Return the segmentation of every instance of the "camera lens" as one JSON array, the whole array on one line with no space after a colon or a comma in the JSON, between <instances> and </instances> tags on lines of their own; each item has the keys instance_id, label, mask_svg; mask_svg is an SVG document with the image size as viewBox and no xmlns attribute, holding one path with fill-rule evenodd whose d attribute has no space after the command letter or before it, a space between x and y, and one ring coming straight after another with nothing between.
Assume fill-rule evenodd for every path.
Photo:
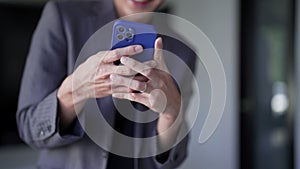
<instances>
[{"instance_id":1,"label":"camera lens","mask_svg":"<svg viewBox=\"0 0 300 169\"><path fill-rule=\"evenodd\" d=\"M126 32L125 36L126 36L127 39L132 39L133 37L133 33L131 32Z\"/></svg>"},{"instance_id":2,"label":"camera lens","mask_svg":"<svg viewBox=\"0 0 300 169\"><path fill-rule=\"evenodd\" d=\"M119 34L117 35L116 36L118 40L123 40L124 38L125 37L121 34Z\"/></svg>"},{"instance_id":3,"label":"camera lens","mask_svg":"<svg viewBox=\"0 0 300 169\"><path fill-rule=\"evenodd\" d=\"M118 26L117 28L118 32L123 33L125 30L126 29L122 26Z\"/></svg>"}]
</instances>

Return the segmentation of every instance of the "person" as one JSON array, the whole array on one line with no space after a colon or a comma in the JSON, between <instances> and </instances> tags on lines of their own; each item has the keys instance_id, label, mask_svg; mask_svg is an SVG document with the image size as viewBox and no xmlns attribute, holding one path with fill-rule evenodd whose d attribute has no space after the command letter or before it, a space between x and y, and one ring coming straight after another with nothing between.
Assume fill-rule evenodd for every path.
<instances>
[{"instance_id":1,"label":"person","mask_svg":"<svg viewBox=\"0 0 300 169\"><path fill-rule=\"evenodd\" d=\"M129 57L143 51L141 45L136 45L105 51L101 51L91 56L74 70L74 65L81 49L90 36L107 23L117 18L141 12L148 12L155 11L165 0L102 0L100 1L51 1L46 4L38 25L34 33L24 72L20 91L18 108L16 117L20 136L27 144L41 151L37 166L41 168L82 168L86 169L93 168L107 169L118 168L138 169L143 168L174 168L180 165L187 155L187 137L172 149L152 157L142 158L134 158L122 157L106 151L93 142L85 133L77 118L75 107L90 98L104 99L113 97L133 101L143 105L160 114L158 120L152 123L159 137L157 146L166 147L174 142L176 135L176 130L167 134L161 134L169 128L178 119L182 118L181 101L181 94L172 77L168 74L153 68L146 63L141 63ZM154 62L156 66L166 68L161 50L166 47L173 48L175 53L180 53L180 57L194 70L192 52L186 47L178 48L167 43L170 38L158 37L155 42ZM118 130L129 130L140 125L124 121L117 111L114 126ZM160 89L165 95L167 102L163 110L159 106L159 95L151 95L152 89ZM134 72L139 73L148 80L131 79L127 77ZM72 89L72 81L75 74L82 74L79 78L80 84ZM117 60L121 60L123 66L112 64ZM104 105L102 108L109 110L113 108ZM117 66L122 67L121 71L115 71ZM113 86L119 86L115 90L111 90ZM179 120L178 127L183 122ZM150 68L144 71L145 66Z\"/></svg>"}]
</instances>

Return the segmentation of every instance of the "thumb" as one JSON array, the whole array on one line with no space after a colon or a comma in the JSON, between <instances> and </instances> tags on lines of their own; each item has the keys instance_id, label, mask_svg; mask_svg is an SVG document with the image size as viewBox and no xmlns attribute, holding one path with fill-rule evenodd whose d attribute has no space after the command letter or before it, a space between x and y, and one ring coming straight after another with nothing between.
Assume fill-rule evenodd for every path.
<instances>
[{"instance_id":1,"label":"thumb","mask_svg":"<svg viewBox=\"0 0 300 169\"><path fill-rule=\"evenodd\" d=\"M156 39L154 47L155 47L154 58L154 60L158 63L158 67L162 70L166 72L169 72L167 67L165 61L163 54L163 45L162 38L160 37Z\"/></svg>"},{"instance_id":2,"label":"thumb","mask_svg":"<svg viewBox=\"0 0 300 169\"><path fill-rule=\"evenodd\" d=\"M162 52L163 46L162 39L163 38L159 37L155 40L154 50L155 48L154 53L154 60L159 61L161 61L163 59L162 56Z\"/></svg>"}]
</instances>

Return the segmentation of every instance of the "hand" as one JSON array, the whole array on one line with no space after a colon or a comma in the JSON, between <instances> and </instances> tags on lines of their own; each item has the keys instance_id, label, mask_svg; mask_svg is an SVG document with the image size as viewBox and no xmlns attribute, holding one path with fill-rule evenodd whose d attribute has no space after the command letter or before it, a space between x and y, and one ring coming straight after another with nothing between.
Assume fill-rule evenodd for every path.
<instances>
[{"instance_id":1,"label":"hand","mask_svg":"<svg viewBox=\"0 0 300 169\"><path fill-rule=\"evenodd\" d=\"M181 100L181 96L170 75L164 60L162 52L163 46L162 39L158 38L155 43L154 64L152 62L152 66L137 61L128 57L122 57L120 62L129 68L141 74L145 77L144 80L139 79L135 78L129 78L121 75L113 74L110 76L114 85L119 86L125 86L131 90L144 91L140 93L124 91L117 93L113 93L113 97L122 99L126 99L137 102L143 104L151 109L156 112L160 113L160 115L157 124L158 139L158 143L157 148L164 150L168 150L176 142L176 138L182 122Z\"/></svg>"},{"instance_id":2,"label":"hand","mask_svg":"<svg viewBox=\"0 0 300 169\"><path fill-rule=\"evenodd\" d=\"M113 73L124 76L129 76L137 73L130 69L125 66L117 66L112 63L118 60L122 57L126 57L134 55L143 51L142 47L139 45L116 49L111 51L102 51L90 57L83 63L70 75L65 79L60 87L59 87L57 95L59 103L59 108L60 124L63 130L69 126L75 118L76 114L74 108L84 104L85 100L89 98L101 98L112 94L110 75ZM121 87L113 89L117 91L122 91L126 90L126 87Z\"/></svg>"},{"instance_id":3,"label":"hand","mask_svg":"<svg viewBox=\"0 0 300 169\"><path fill-rule=\"evenodd\" d=\"M119 65L121 66L114 65L114 62L118 60L122 57L126 57L134 55L139 53L143 51L142 46L138 45L136 46L132 46L121 48L116 49L111 51L102 51L93 56L88 59L77 68L73 74L73 96L76 102L81 101L90 98L101 98L112 94L111 82L110 78L109 78L111 74L116 74L124 76L128 76L132 75L136 73L125 66ZM115 91L121 91L125 90L125 87L114 88Z\"/></svg>"},{"instance_id":4,"label":"hand","mask_svg":"<svg viewBox=\"0 0 300 169\"><path fill-rule=\"evenodd\" d=\"M181 97L177 88L172 78L169 73L162 54L162 50L163 46L161 38L158 38L155 43L154 62L153 66L149 66L149 64L142 63L128 57L121 57L121 63L136 72L141 74L149 80L147 81L142 81L137 79L133 79L130 77L126 77L119 74L111 74L111 79L114 86L123 86L122 90L112 92L114 97L122 99L126 99L137 102L143 104L151 109L156 112L161 113L165 117L175 121L180 111L181 103ZM138 93L130 91L128 93L128 88L132 90L141 91L141 93Z\"/></svg>"}]
</instances>

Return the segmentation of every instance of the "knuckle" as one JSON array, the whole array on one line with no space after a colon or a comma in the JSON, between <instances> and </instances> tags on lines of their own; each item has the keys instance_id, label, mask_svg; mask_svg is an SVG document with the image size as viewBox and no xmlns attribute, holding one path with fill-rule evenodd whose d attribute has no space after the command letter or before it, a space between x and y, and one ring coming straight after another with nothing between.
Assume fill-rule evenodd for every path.
<instances>
[{"instance_id":1,"label":"knuckle","mask_svg":"<svg viewBox=\"0 0 300 169\"><path fill-rule=\"evenodd\" d=\"M128 46L126 49L126 53L129 54L134 53L135 49L134 50L134 46Z\"/></svg>"},{"instance_id":2,"label":"knuckle","mask_svg":"<svg viewBox=\"0 0 300 169\"><path fill-rule=\"evenodd\" d=\"M114 57L118 57L120 54L120 49L116 49L112 51L112 56Z\"/></svg>"},{"instance_id":3,"label":"knuckle","mask_svg":"<svg viewBox=\"0 0 300 169\"><path fill-rule=\"evenodd\" d=\"M154 73L154 69L152 68L148 68L150 69L145 69L144 72L147 76L152 76Z\"/></svg>"},{"instance_id":4,"label":"knuckle","mask_svg":"<svg viewBox=\"0 0 300 169\"><path fill-rule=\"evenodd\" d=\"M106 72L106 68L99 66L98 71L98 72L100 75Z\"/></svg>"},{"instance_id":5,"label":"knuckle","mask_svg":"<svg viewBox=\"0 0 300 169\"><path fill-rule=\"evenodd\" d=\"M151 67L157 67L157 65L156 61L150 61L148 65Z\"/></svg>"},{"instance_id":6,"label":"knuckle","mask_svg":"<svg viewBox=\"0 0 300 169\"><path fill-rule=\"evenodd\" d=\"M112 86L111 85L107 85L104 87L104 91L111 91L112 90Z\"/></svg>"},{"instance_id":7,"label":"knuckle","mask_svg":"<svg viewBox=\"0 0 300 169\"><path fill-rule=\"evenodd\" d=\"M111 68L110 66L109 72L112 74L119 74L119 73L121 69L117 66L112 66Z\"/></svg>"},{"instance_id":8,"label":"knuckle","mask_svg":"<svg viewBox=\"0 0 300 169\"><path fill-rule=\"evenodd\" d=\"M137 100L136 99L136 94L135 93L131 93L129 96L129 100L130 99L133 101Z\"/></svg>"}]
</instances>

